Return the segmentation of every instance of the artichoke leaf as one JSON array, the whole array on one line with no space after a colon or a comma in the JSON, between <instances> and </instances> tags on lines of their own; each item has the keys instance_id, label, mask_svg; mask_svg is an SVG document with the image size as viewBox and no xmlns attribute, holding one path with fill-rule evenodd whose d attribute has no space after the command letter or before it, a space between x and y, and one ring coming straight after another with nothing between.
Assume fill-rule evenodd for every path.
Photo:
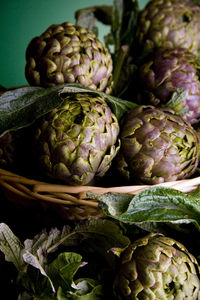
<instances>
[{"instance_id":1,"label":"artichoke leaf","mask_svg":"<svg viewBox=\"0 0 200 300\"><path fill-rule=\"evenodd\" d=\"M114 38L115 50L116 55L122 45L128 45L130 49L134 40L134 34L137 18L137 16L139 12L139 5L137 0L116 0L114 1L113 10L113 14L111 31L113 35Z\"/></svg>"},{"instance_id":2,"label":"artichoke leaf","mask_svg":"<svg viewBox=\"0 0 200 300\"><path fill-rule=\"evenodd\" d=\"M63 288L67 289L67 290L71 288L71 284L73 283L73 278L76 273L80 267L84 266L86 263L82 261L82 256L76 253L70 252L64 252L59 254L57 258L50 264L48 272L49 272L51 278L57 290L60 285Z\"/></svg>"},{"instance_id":3,"label":"artichoke leaf","mask_svg":"<svg viewBox=\"0 0 200 300\"><path fill-rule=\"evenodd\" d=\"M110 46L114 45L113 61L114 65L113 78L114 83L112 88L114 92L111 94L120 96L124 94L128 88L131 83L131 79L136 69L136 66L131 55L133 45L135 37L135 31L137 18L139 11L139 5L137 0L115 0L113 6L112 23L111 27L111 31L106 40L106 45L110 50Z\"/></svg>"},{"instance_id":4,"label":"artichoke leaf","mask_svg":"<svg viewBox=\"0 0 200 300\"><path fill-rule=\"evenodd\" d=\"M119 98L114 96L108 95L103 92L93 90L76 83L68 83L70 84L66 84L60 92L60 97L63 98L69 94L78 93L89 93L94 95L99 96L104 99L104 100L108 105L119 121L120 121L124 114L129 111L137 105L136 103Z\"/></svg>"},{"instance_id":5,"label":"artichoke leaf","mask_svg":"<svg viewBox=\"0 0 200 300\"><path fill-rule=\"evenodd\" d=\"M23 258L24 248L18 237L16 237L10 228L5 223L1 223L0 226L0 250L4 253L5 257L5 261L12 262L19 271L24 271L26 267Z\"/></svg>"},{"instance_id":6,"label":"artichoke leaf","mask_svg":"<svg viewBox=\"0 0 200 300\"><path fill-rule=\"evenodd\" d=\"M178 111L179 113L183 115L189 112L189 109L187 105L185 103L184 106L182 109L179 109L179 105L181 108L182 104L183 103L184 103L186 99L186 94L184 88L180 87L176 89L176 91L172 93L172 95L170 99L164 106L164 107L168 107L174 110L174 111Z\"/></svg>"},{"instance_id":7,"label":"artichoke leaf","mask_svg":"<svg viewBox=\"0 0 200 300\"><path fill-rule=\"evenodd\" d=\"M26 239L24 242L25 249L27 252L32 254L36 256L39 262L43 267L46 262L48 254L57 250L58 246L62 243L62 241L70 237L71 232L71 228L69 226L65 226L60 230L56 228L52 228L49 233L45 230L38 234L32 239Z\"/></svg>"},{"instance_id":8,"label":"artichoke leaf","mask_svg":"<svg viewBox=\"0 0 200 300\"><path fill-rule=\"evenodd\" d=\"M92 30L98 37L98 27L96 26L96 22L99 21L106 25L111 25L112 19L112 6L104 5L102 6L94 6L80 9L75 12L76 25Z\"/></svg>"},{"instance_id":9,"label":"artichoke leaf","mask_svg":"<svg viewBox=\"0 0 200 300\"><path fill-rule=\"evenodd\" d=\"M25 250L24 254L23 255L24 262L36 268L40 271L43 276L46 276L51 286L52 290L52 292L56 292L55 291L54 285L51 279L46 272L44 268L40 263L37 257L31 253Z\"/></svg>"},{"instance_id":10,"label":"artichoke leaf","mask_svg":"<svg viewBox=\"0 0 200 300\"><path fill-rule=\"evenodd\" d=\"M39 118L49 112L53 109L60 106L64 100L59 96L59 92L64 85L63 84L48 88L34 87L22 87L11 90L4 93L0 96L0 137L7 132L30 126L32 124Z\"/></svg>"},{"instance_id":11,"label":"artichoke leaf","mask_svg":"<svg viewBox=\"0 0 200 300\"><path fill-rule=\"evenodd\" d=\"M153 187L134 195L128 194L108 193L101 195L97 195L91 192L88 192L88 196L99 201L99 205L105 214L124 223L133 223L133 224L149 222L160 222L193 223L199 231L200 229L200 208L199 199L191 195L179 191L175 189L162 187Z\"/></svg>"},{"instance_id":12,"label":"artichoke leaf","mask_svg":"<svg viewBox=\"0 0 200 300\"><path fill-rule=\"evenodd\" d=\"M97 35L98 33L98 28L96 25L96 21L99 21L106 25L110 25L110 31L104 37L105 44L107 48L108 48L112 55L114 67L113 76L113 82L114 82L112 94L120 96L124 94L130 83L130 79L128 83L126 78L130 78L136 69L136 65L133 63L130 51L134 42L135 36L135 31L137 18L139 11L139 4L137 0L114 0L112 6L96 6L84 8L77 11L75 15L76 21L76 25L82 26L91 30Z\"/></svg>"},{"instance_id":13,"label":"artichoke leaf","mask_svg":"<svg viewBox=\"0 0 200 300\"><path fill-rule=\"evenodd\" d=\"M119 121L123 115L132 108L133 108L138 104L115 97L106 94L102 92L92 90L84 87L79 84L68 84L62 84L47 88L35 87L22 87L11 90L6 92L0 96L0 136L2 136L6 133L13 130L17 130L21 128L27 127L33 124L37 119L46 114L55 108L61 106L64 100L64 95L76 93L90 93L99 96L101 96L104 100L110 107L113 112L116 116Z\"/></svg>"}]
</instances>

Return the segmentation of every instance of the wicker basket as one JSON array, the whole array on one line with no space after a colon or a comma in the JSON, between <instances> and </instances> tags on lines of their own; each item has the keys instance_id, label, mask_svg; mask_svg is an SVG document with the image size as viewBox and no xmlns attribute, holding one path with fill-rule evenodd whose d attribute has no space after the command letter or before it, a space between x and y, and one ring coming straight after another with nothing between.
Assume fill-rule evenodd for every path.
<instances>
[{"instance_id":1,"label":"wicker basket","mask_svg":"<svg viewBox=\"0 0 200 300\"><path fill-rule=\"evenodd\" d=\"M31 179L21 176L3 169L0 169L0 185L8 200L27 207L36 207L40 206L47 207L53 206L62 217L64 219L72 221L86 219L90 217L106 217L98 206L98 202L87 197L87 192L91 191L97 194L103 194L109 192L116 192L134 194L153 186L145 185L125 186L107 188L90 186L70 186L58 184L52 184ZM162 183L154 186L161 186L174 188L185 193L190 192L195 189L200 185L200 177L195 177L197 178Z\"/></svg>"}]
</instances>

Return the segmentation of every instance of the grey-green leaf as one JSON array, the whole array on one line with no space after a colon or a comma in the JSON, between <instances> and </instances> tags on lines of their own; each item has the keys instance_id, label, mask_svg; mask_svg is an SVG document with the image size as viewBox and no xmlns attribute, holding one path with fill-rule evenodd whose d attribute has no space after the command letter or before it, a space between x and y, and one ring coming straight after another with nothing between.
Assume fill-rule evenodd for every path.
<instances>
[{"instance_id":1,"label":"grey-green leaf","mask_svg":"<svg viewBox=\"0 0 200 300\"><path fill-rule=\"evenodd\" d=\"M184 88L180 87L181 88L176 88L178 89L174 92L173 93L170 99L170 100L163 106L168 107L174 110L186 100L186 94ZM184 105L184 108L180 110L178 110L180 114L185 114L189 112L189 109L187 105Z\"/></svg>"},{"instance_id":2,"label":"grey-green leaf","mask_svg":"<svg viewBox=\"0 0 200 300\"><path fill-rule=\"evenodd\" d=\"M19 271L24 271L26 267L26 264L24 263L23 256L24 248L19 239L15 236L11 230L5 223L1 223L0 226L0 250L4 253L6 261L12 262L18 270Z\"/></svg>"},{"instance_id":3,"label":"grey-green leaf","mask_svg":"<svg viewBox=\"0 0 200 300\"><path fill-rule=\"evenodd\" d=\"M70 228L69 226L65 226L60 230L56 228L52 228L48 234L44 229L41 233L40 233L36 235L33 239L27 239L24 241L25 249L32 254L37 256L39 261L42 265L46 262L48 253L52 252L57 250L57 248L62 240L67 238L70 233Z\"/></svg>"},{"instance_id":4,"label":"grey-green leaf","mask_svg":"<svg viewBox=\"0 0 200 300\"><path fill-rule=\"evenodd\" d=\"M122 99L109 95L108 95L103 92L95 91L91 89L84 87L78 84L72 84L74 83L70 84L67 84L60 93L60 95L63 99L65 96L65 95L75 93L89 93L102 97L111 109L112 111L116 116L119 122L125 113L129 111L137 105L136 103Z\"/></svg>"},{"instance_id":5,"label":"grey-green leaf","mask_svg":"<svg viewBox=\"0 0 200 300\"><path fill-rule=\"evenodd\" d=\"M7 132L12 130L16 130L30 125L37 119L45 114L49 112L53 109L61 105L63 100L59 95L59 90L61 90L64 85L59 85L52 87L48 88L32 87L27 87L19 88L5 92L0 97L0 136Z\"/></svg>"},{"instance_id":6,"label":"grey-green leaf","mask_svg":"<svg viewBox=\"0 0 200 300\"><path fill-rule=\"evenodd\" d=\"M82 239L86 240L92 238L95 242L95 240L101 242L102 248L102 249L106 249L107 252L111 247L124 248L125 248L129 245L130 241L128 237L124 234L122 228L117 224L110 220L102 219L95 219L95 218L78 224L75 228L73 234L64 241L63 239L63 245L67 246L72 245L76 243L77 245L76 239L80 240Z\"/></svg>"},{"instance_id":7,"label":"grey-green leaf","mask_svg":"<svg viewBox=\"0 0 200 300\"><path fill-rule=\"evenodd\" d=\"M75 15L76 21L76 25L81 26L83 27L92 30L98 37L98 28L96 24L96 21L99 21L107 25L111 25L112 13L112 6L102 5L104 6L94 6L80 9L76 11Z\"/></svg>"},{"instance_id":8,"label":"grey-green leaf","mask_svg":"<svg viewBox=\"0 0 200 300\"><path fill-rule=\"evenodd\" d=\"M49 281L52 288L52 291L55 292L55 289L52 281L45 271L43 266L41 265L39 260L38 260L37 256L36 256L29 252L28 251L24 251L23 256L24 261L28 264L38 269L41 273L43 275L47 277Z\"/></svg>"},{"instance_id":9,"label":"grey-green leaf","mask_svg":"<svg viewBox=\"0 0 200 300\"><path fill-rule=\"evenodd\" d=\"M122 222L129 223L158 222L193 222L200 231L200 205L199 200L192 196L171 188L157 187L153 187L155 188L150 188L137 194L136 196L109 193L102 195L95 195L90 192L90 197L99 201L99 206L101 207L105 214L118 220Z\"/></svg>"},{"instance_id":10,"label":"grey-green leaf","mask_svg":"<svg viewBox=\"0 0 200 300\"><path fill-rule=\"evenodd\" d=\"M52 87L48 88L34 87L25 87L12 90L6 92L0 96L0 137L7 132L29 126L34 123L37 119L46 114L55 108L61 106L64 100L65 95L75 93L89 93L100 96L104 99L111 108L116 115L119 120L123 115L127 111L136 106L134 103L110 96L102 92L95 91L88 88L84 87L79 84L62 84Z\"/></svg>"}]
</instances>

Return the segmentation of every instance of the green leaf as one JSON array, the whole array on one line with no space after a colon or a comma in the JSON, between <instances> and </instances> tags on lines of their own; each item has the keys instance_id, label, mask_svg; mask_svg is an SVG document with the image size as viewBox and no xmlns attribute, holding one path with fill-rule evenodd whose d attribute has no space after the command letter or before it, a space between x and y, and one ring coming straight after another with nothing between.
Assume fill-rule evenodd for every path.
<instances>
[{"instance_id":1,"label":"green leaf","mask_svg":"<svg viewBox=\"0 0 200 300\"><path fill-rule=\"evenodd\" d=\"M8 91L0 96L0 137L7 132L29 126L35 122L36 120L52 110L62 105L65 95L75 93L89 93L95 95L101 96L107 103L111 108L116 115L119 120L123 115L126 112L131 108L136 106L136 104L114 97L105 94L105 93L92 90L82 86L78 84L62 84L52 87L48 88L32 87L25 87Z\"/></svg>"},{"instance_id":2,"label":"green leaf","mask_svg":"<svg viewBox=\"0 0 200 300\"><path fill-rule=\"evenodd\" d=\"M83 240L92 239L100 240L102 247L107 244L107 251L112 247L126 248L130 241L124 233L122 227L118 224L111 220L92 218L77 224L72 231L69 226L64 226L62 230L58 230L57 228L53 228L49 233L43 231L35 236L32 240L30 239L25 240L24 244L25 246L25 250L31 253L37 257L39 261L42 266L47 263L47 255L56 251L62 246L73 247L79 245Z\"/></svg>"},{"instance_id":3,"label":"green leaf","mask_svg":"<svg viewBox=\"0 0 200 300\"><path fill-rule=\"evenodd\" d=\"M137 18L139 11L139 5L137 0L114 0L113 11L112 28L111 28L115 43L115 55L119 51L121 46L126 45L127 45L129 49L131 49L135 36L135 34L134 36L136 26Z\"/></svg>"},{"instance_id":4,"label":"green leaf","mask_svg":"<svg viewBox=\"0 0 200 300\"><path fill-rule=\"evenodd\" d=\"M116 116L118 120L119 121L120 121L124 114L129 111L137 105L136 103L128 101L109 95L108 95L103 92L95 91L91 89L84 87L78 84L67 84L60 93L60 95L63 99L67 94L80 93L89 93L98 96L102 97L104 100L110 107L113 112Z\"/></svg>"},{"instance_id":5,"label":"green leaf","mask_svg":"<svg viewBox=\"0 0 200 300\"><path fill-rule=\"evenodd\" d=\"M112 96L104 94L104 99L110 107L113 112L116 116L119 122L121 120L125 113L129 111L135 107L137 106L137 104L133 102L128 101Z\"/></svg>"},{"instance_id":6,"label":"green leaf","mask_svg":"<svg viewBox=\"0 0 200 300\"><path fill-rule=\"evenodd\" d=\"M55 289L53 283L51 279L46 272L45 269L48 264L48 256L49 252L50 252L57 250L57 248L56 244L63 238L67 236L70 232L70 227L68 226L64 226L62 230L63 231L61 231L56 228L52 228L48 234L45 230L35 236L32 240L28 239L24 241L25 249L23 256L24 261L28 264L31 265L39 270L43 276L46 276L52 288L52 291L55 292Z\"/></svg>"},{"instance_id":7,"label":"green leaf","mask_svg":"<svg viewBox=\"0 0 200 300\"><path fill-rule=\"evenodd\" d=\"M174 189L161 187L153 187L155 188L150 188L137 194L136 196L109 193L102 195L96 195L90 192L88 196L99 201L99 206L101 207L105 214L118 220L122 222L129 223L158 222L170 222L185 223L194 222L195 226L200 230L200 205L199 200L192 196L183 193Z\"/></svg>"},{"instance_id":8,"label":"green leaf","mask_svg":"<svg viewBox=\"0 0 200 300\"><path fill-rule=\"evenodd\" d=\"M25 299L29 297L32 297L29 299L51 300L55 299L55 293L53 293L51 285L48 278L42 275L38 269L36 268L29 267L26 272L19 272L17 278L17 286L19 286L21 291L25 291L27 292L21 294L19 299Z\"/></svg>"},{"instance_id":9,"label":"green leaf","mask_svg":"<svg viewBox=\"0 0 200 300\"><path fill-rule=\"evenodd\" d=\"M40 262L37 257L38 256L36 256L29 252L25 250L25 252L23 254L23 258L26 263L36 268L40 271L43 276L47 277L52 288L52 291L55 292L55 288L51 279L45 271L43 267L40 263Z\"/></svg>"},{"instance_id":10,"label":"green leaf","mask_svg":"<svg viewBox=\"0 0 200 300\"><path fill-rule=\"evenodd\" d=\"M68 299L77 300L98 300L103 299L103 290L102 285L99 284L94 280L87 278L83 278L85 279L78 279L73 286L76 288L75 292L72 292L68 293L70 294Z\"/></svg>"},{"instance_id":11,"label":"green leaf","mask_svg":"<svg viewBox=\"0 0 200 300\"><path fill-rule=\"evenodd\" d=\"M115 52L116 52L120 49L121 41L120 36L121 38L121 31L123 19L123 12L124 6L123 8L124 1L122 0L114 0L113 5L112 24L112 28L111 28L114 39L115 47Z\"/></svg>"},{"instance_id":12,"label":"green leaf","mask_svg":"<svg viewBox=\"0 0 200 300\"><path fill-rule=\"evenodd\" d=\"M82 260L82 256L76 253L70 252L64 252L59 254L57 258L50 264L49 268L48 273L52 280L57 290L58 289L60 285L63 291L69 291L69 290L73 291L72 285L74 276L80 267L84 266L85 264Z\"/></svg>"},{"instance_id":13,"label":"green leaf","mask_svg":"<svg viewBox=\"0 0 200 300\"><path fill-rule=\"evenodd\" d=\"M56 228L52 228L48 234L46 230L44 230L38 234L32 239L28 239L24 240L25 250L31 253L37 257L41 265L44 266L47 262L47 258L48 254L54 251L56 251L59 245L61 240L67 238L69 234L70 236L71 230L69 226L63 226L62 230L60 230Z\"/></svg>"},{"instance_id":14,"label":"green leaf","mask_svg":"<svg viewBox=\"0 0 200 300\"><path fill-rule=\"evenodd\" d=\"M12 262L14 264L18 271L25 271L26 267L26 266L23 259L24 248L19 239L15 236L11 230L5 223L1 223L0 226L0 250L4 253L6 261Z\"/></svg>"},{"instance_id":15,"label":"green leaf","mask_svg":"<svg viewBox=\"0 0 200 300\"><path fill-rule=\"evenodd\" d=\"M184 88L180 87L181 88L176 88L178 89L174 92L173 93L170 99L164 106L173 109L174 111L178 111L179 113L184 114L188 113L189 109L187 105L185 104L183 105L186 99L186 96Z\"/></svg>"},{"instance_id":16,"label":"green leaf","mask_svg":"<svg viewBox=\"0 0 200 300\"><path fill-rule=\"evenodd\" d=\"M96 25L96 21L99 21L107 25L111 25L112 13L112 6L102 5L104 6L96 6L84 8L80 9L75 12L76 24L77 25L88 29L91 30L98 36L98 28Z\"/></svg>"},{"instance_id":17,"label":"green leaf","mask_svg":"<svg viewBox=\"0 0 200 300\"><path fill-rule=\"evenodd\" d=\"M68 296L66 296L66 295L63 291L61 287L59 287L57 293L57 300L69 300Z\"/></svg>"},{"instance_id":18,"label":"green leaf","mask_svg":"<svg viewBox=\"0 0 200 300\"><path fill-rule=\"evenodd\" d=\"M81 239L85 241L92 239L94 244L93 249L95 249L95 244L101 244L99 251L106 252L112 248L125 248L129 245L130 241L128 237L124 233L121 226L110 220L102 219L98 219L92 218L88 220L80 223L74 228L73 234L66 239L62 241L62 245L68 246L77 245L77 239L80 244Z\"/></svg>"},{"instance_id":19,"label":"green leaf","mask_svg":"<svg viewBox=\"0 0 200 300\"><path fill-rule=\"evenodd\" d=\"M59 95L59 91L66 85L58 85L53 87L48 88L34 87L24 87L8 91L4 93L0 96L0 136L7 132L12 130L16 130L31 125L36 120L40 117L49 112L53 109L61 105L63 100Z\"/></svg>"},{"instance_id":20,"label":"green leaf","mask_svg":"<svg viewBox=\"0 0 200 300\"><path fill-rule=\"evenodd\" d=\"M188 194L191 196L197 199L198 200L200 200L200 187L197 188Z\"/></svg>"},{"instance_id":21,"label":"green leaf","mask_svg":"<svg viewBox=\"0 0 200 300\"><path fill-rule=\"evenodd\" d=\"M112 90L113 90L112 94L119 97L123 96L128 89L133 83L133 75L137 68L134 61L133 56L134 51L132 49L135 39L136 26L137 22L137 18L139 11L139 6L137 0L114 0L113 9L113 16L112 20L111 33L107 37L106 44L109 49L109 40L111 45L114 44L113 63L114 63L113 78L113 82L114 82Z\"/></svg>"}]
</instances>

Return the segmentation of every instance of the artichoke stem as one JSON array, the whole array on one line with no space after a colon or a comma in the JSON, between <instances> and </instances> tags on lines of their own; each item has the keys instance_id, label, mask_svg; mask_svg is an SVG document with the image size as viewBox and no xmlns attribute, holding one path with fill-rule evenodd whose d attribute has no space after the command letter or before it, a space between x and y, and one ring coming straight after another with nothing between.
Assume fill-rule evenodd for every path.
<instances>
[{"instance_id":1,"label":"artichoke stem","mask_svg":"<svg viewBox=\"0 0 200 300\"><path fill-rule=\"evenodd\" d=\"M115 96L115 91L117 90L118 82L120 77L121 71L122 68L126 57L127 57L129 49L128 45L122 45L120 49L119 48L119 52L116 57L115 62L113 77L113 83L114 81L113 89L113 93ZM117 96L119 96L118 94Z\"/></svg>"}]
</instances>

